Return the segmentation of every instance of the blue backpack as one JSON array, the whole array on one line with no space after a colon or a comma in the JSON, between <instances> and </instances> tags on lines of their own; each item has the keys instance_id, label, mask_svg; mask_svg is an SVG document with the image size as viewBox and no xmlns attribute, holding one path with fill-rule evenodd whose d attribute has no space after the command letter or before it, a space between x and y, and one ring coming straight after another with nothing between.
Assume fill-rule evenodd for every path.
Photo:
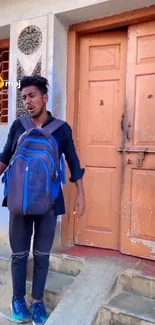
<instances>
[{"instance_id":1,"label":"blue backpack","mask_svg":"<svg viewBox=\"0 0 155 325\"><path fill-rule=\"evenodd\" d=\"M62 182L65 184L65 164L63 157L59 158L58 144L52 134L55 131L65 122L57 119L56 119L43 128L36 128L29 116L21 116L20 120L26 132L22 134L18 141L15 153L11 160L9 167L5 173L4 181L5 183L5 194L8 199L8 208L11 213L18 215L45 215L49 210L53 209L53 205L59 193Z\"/></svg>"}]
</instances>

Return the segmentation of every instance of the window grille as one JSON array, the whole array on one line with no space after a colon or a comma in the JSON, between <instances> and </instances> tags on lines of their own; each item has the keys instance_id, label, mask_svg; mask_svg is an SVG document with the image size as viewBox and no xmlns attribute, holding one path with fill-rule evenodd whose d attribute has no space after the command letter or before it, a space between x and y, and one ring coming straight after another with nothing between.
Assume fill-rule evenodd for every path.
<instances>
[{"instance_id":1,"label":"window grille","mask_svg":"<svg viewBox=\"0 0 155 325\"><path fill-rule=\"evenodd\" d=\"M8 85L6 88L5 84L1 89L0 87L0 124L4 124L8 123ZM9 80L9 48L5 49L0 49L0 76L3 78L4 82L4 83Z\"/></svg>"}]
</instances>

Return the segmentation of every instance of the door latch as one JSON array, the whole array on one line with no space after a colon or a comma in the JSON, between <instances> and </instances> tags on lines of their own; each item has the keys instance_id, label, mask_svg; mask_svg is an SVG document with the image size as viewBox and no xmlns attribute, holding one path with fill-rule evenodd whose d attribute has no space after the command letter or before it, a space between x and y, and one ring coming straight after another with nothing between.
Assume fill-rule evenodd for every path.
<instances>
[{"instance_id":1,"label":"door latch","mask_svg":"<svg viewBox=\"0 0 155 325\"><path fill-rule=\"evenodd\" d=\"M138 155L138 161L137 166L141 168L143 166L143 162L145 157L145 153L143 152L139 152Z\"/></svg>"},{"instance_id":2,"label":"door latch","mask_svg":"<svg viewBox=\"0 0 155 325\"><path fill-rule=\"evenodd\" d=\"M121 119L121 130L124 131L124 114L122 114Z\"/></svg>"}]
</instances>

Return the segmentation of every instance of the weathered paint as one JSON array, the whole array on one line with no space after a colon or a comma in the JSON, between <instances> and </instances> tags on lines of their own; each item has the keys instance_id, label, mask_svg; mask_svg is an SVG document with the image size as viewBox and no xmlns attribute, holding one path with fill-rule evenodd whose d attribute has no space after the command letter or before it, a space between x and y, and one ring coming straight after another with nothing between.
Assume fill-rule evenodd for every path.
<instances>
[{"instance_id":1,"label":"weathered paint","mask_svg":"<svg viewBox=\"0 0 155 325\"><path fill-rule=\"evenodd\" d=\"M77 244L116 249L119 249L119 237L120 209L121 175L122 159L121 155L117 152L116 147L122 145L122 131L120 127L120 119L124 111L125 101L125 89L126 61L127 37L126 30L121 31L115 31L99 34L85 36L81 38L80 59L80 94L79 117L80 126L79 131L79 140L78 144L80 152L81 163L86 167L85 184L86 201L87 203L85 215L79 220L75 219L75 224L74 243Z\"/></svg>"},{"instance_id":2,"label":"weathered paint","mask_svg":"<svg viewBox=\"0 0 155 325\"><path fill-rule=\"evenodd\" d=\"M154 121L154 102L155 104L154 87L155 57L153 50L153 44L155 37L155 21L129 26L128 50L127 59L127 79L131 82L127 82L126 91L126 106L127 126L130 122L131 127L130 134L130 139L127 139L127 129L125 130L124 139L124 146L133 152L124 154L124 181L122 189L122 211L121 238L120 242L121 252L146 258L155 259L155 206L154 201L155 185L154 176L155 156L153 152L155 152ZM149 153L145 154L141 166L138 163L140 156L137 150L145 150L147 148ZM127 163L130 157L131 163Z\"/></svg>"}]
</instances>

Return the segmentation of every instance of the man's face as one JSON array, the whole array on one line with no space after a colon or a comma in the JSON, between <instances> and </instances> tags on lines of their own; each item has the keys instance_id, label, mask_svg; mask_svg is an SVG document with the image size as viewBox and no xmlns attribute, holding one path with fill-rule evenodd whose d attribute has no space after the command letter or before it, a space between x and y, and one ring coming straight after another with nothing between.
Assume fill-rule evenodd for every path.
<instances>
[{"instance_id":1,"label":"man's face","mask_svg":"<svg viewBox=\"0 0 155 325\"><path fill-rule=\"evenodd\" d=\"M29 87L25 87L22 91L22 97L24 106L27 110L29 114L32 118L39 118L42 114L46 108L46 104L48 100L48 97L45 93L44 96L36 86L27 86Z\"/></svg>"}]
</instances>

